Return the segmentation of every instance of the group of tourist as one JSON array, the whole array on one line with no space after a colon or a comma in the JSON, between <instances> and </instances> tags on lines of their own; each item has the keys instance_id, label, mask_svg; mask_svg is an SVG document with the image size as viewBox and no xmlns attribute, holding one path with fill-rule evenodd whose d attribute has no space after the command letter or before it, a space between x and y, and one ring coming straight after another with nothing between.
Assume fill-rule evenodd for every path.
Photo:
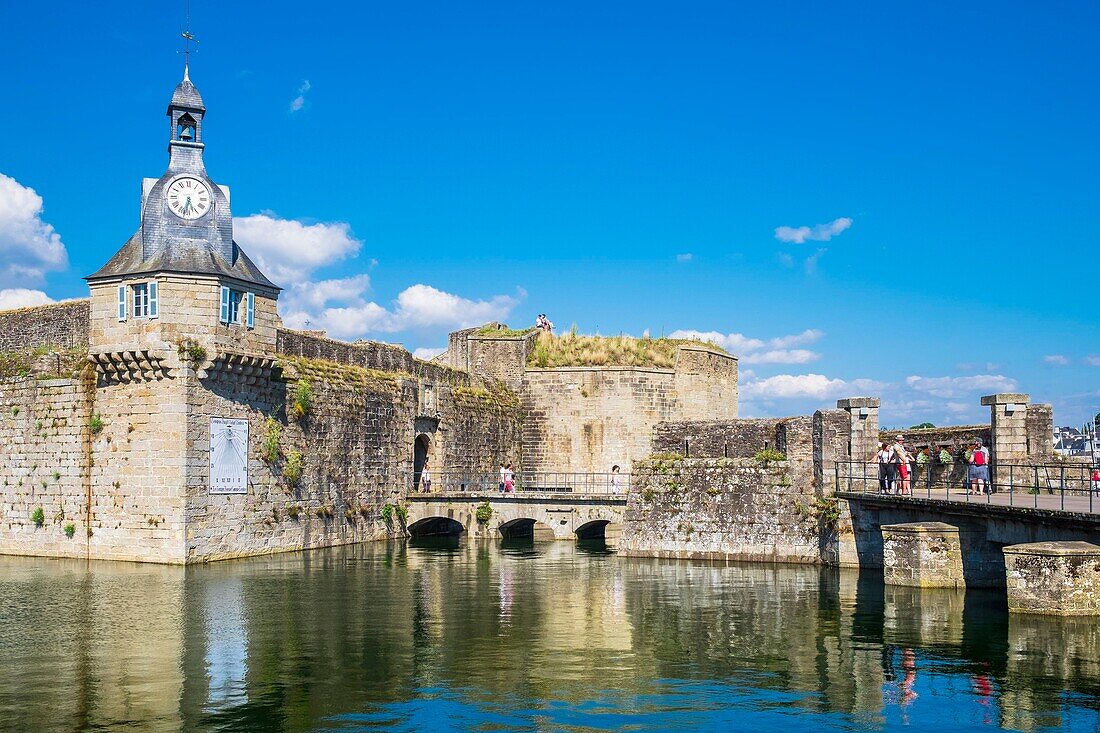
<instances>
[{"instance_id":1,"label":"group of tourist","mask_svg":"<svg viewBox=\"0 0 1100 733\"><path fill-rule=\"evenodd\" d=\"M515 484L515 474L511 463L501 462L499 472L499 491L504 494L515 493L516 489Z\"/></svg>"},{"instance_id":2,"label":"group of tourist","mask_svg":"<svg viewBox=\"0 0 1100 733\"><path fill-rule=\"evenodd\" d=\"M946 465L954 464L956 447L948 444L927 446L914 453L905 446L903 435L897 435L893 443L882 442L874 459L878 466L879 492L885 494L912 495L913 466L930 466L934 461ZM963 454L968 464L966 482L966 493L976 495L993 493L989 467L991 454L979 438L974 441Z\"/></svg>"},{"instance_id":3,"label":"group of tourist","mask_svg":"<svg viewBox=\"0 0 1100 733\"><path fill-rule=\"evenodd\" d=\"M547 318L546 314L539 314L536 318L535 327L539 330L548 333L552 333L554 327L552 322Z\"/></svg>"}]
</instances>

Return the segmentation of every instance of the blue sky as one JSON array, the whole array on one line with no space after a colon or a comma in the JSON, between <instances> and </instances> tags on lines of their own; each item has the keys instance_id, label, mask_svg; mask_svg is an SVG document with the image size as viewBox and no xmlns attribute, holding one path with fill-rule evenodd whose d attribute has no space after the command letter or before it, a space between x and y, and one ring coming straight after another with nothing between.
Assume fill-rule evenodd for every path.
<instances>
[{"instance_id":1,"label":"blue sky","mask_svg":"<svg viewBox=\"0 0 1100 733\"><path fill-rule=\"evenodd\" d=\"M341 336L401 342L411 349L441 347L457 325L495 317L520 326L545 310L558 326L603 333L714 332L742 358L743 415L793 414L831 405L838 396L882 394L884 424L988 420L980 394L1017 389L1054 404L1057 423L1078 424L1100 409L1100 309L1095 215L1100 193L1098 6L1087 3L1016 4L898 3L348 3L221 3L193 0L192 28L201 41L191 75L206 100L206 164L213 178L232 187L237 239L285 288L283 318ZM167 164L165 105L181 73L182 3L107 3L55 6L21 3L5 8L5 104L0 110L0 253L0 305L83 296L82 277L97 268L137 227L141 177L159 177Z\"/></svg>"}]
</instances>

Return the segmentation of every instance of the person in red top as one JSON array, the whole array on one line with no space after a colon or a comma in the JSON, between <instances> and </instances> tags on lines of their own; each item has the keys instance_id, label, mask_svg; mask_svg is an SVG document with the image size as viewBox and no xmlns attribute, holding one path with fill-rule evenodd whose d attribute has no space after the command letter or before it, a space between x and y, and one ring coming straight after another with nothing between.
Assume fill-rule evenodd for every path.
<instances>
[{"instance_id":1,"label":"person in red top","mask_svg":"<svg viewBox=\"0 0 1100 733\"><path fill-rule=\"evenodd\" d=\"M1100 467L1093 467L1090 477L1091 491L1100 495Z\"/></svg>"},{"instance_id":2,"label":"person in red top","mask_svg":"<svg viewBox=\"0 0 1100 733\"><path fill-rule=\"evenodd\" d=\"M970 465L968 471L970 482L970 494L983 494L988 492L990 482L989 463L989 450L984 448L981 439L974 442L970 457Z\"/></svg>"}]
</instances>

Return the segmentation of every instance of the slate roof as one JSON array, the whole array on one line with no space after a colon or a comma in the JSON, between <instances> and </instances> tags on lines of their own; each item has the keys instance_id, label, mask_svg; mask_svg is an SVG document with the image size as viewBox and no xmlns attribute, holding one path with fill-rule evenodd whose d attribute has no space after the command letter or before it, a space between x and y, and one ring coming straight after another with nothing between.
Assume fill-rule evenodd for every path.
<instances>
[{"instance_id":1,"label":"slate roof","mask_svg":"<svg viewBox=\"0 0 1100 733\"><path fill-rule=\"evenodd\" d=\"M196 110L205 111L203 100L197 89L187 76L185 71L185 76L175 89L170 103L170 107L178 107Z\"/></svg>"},{"instance_id":2,"label":"slate roof","mask_svg":"<svg viewBox=\"0 0 1100 733\"><path fill-rule=\"evenodd\" d=\"M281 289L270 281L234 241L233 245L235 258L233 263L229 263L205 244L182 238L169 238L163 247L147 260L142 259L141 231L139 229L104 266L84 279L89 281L106 278L158 272L171 272L222 276L279 290Z\"/></svg>"}]
</instances>

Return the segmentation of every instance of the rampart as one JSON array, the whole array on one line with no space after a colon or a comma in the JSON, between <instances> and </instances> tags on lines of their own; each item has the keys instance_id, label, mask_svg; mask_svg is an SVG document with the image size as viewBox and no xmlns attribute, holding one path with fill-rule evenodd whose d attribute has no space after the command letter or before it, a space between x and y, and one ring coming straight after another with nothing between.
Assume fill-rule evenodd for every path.
<instances>
[{"instance_id":1,"label":"rampart","mask_svg":"<svg viewBox=\"0 0 1100 733\"><path fill-rule=\"evenodd\" d=\"M89 319L90 299L81 299L40 306L4 311L0 311L0 352L35 349L45 347L69 349L87 348L89 340Z\"/></svg>"},{"instance_id":2,"label":"rampart","mask_svg":"<svg viewBox=\"0 0 1100 733\"><path fill-rule=\"evenodd\" d=\"M634 484L629 500L620 548L622 554L664 557L811 563L822 563L820 540L820 501L810 481L785 461L769 462L750 459L706 458L686 459L657 457L635 463Z\"/></svg>"},{"instance_id":3,"label":"rampart","mask_svg":"<svg viewBox=\"0 0 1100 733\"><path fill-rule=\"evenodd\" d=\"M540 368L532 360L532 350L538 346L538 331L510 332L501 324L491 324L451 334L446 360L454 367L501 380L518 394L524 418L522 452L524 470L607 473L614 464L628 470L632 462L651 454L654 428L660 422L710 418L735 418L737 413L737 359L701 345L674 342L664 366L593 364Z\"/></svg>"}]
</instances>

